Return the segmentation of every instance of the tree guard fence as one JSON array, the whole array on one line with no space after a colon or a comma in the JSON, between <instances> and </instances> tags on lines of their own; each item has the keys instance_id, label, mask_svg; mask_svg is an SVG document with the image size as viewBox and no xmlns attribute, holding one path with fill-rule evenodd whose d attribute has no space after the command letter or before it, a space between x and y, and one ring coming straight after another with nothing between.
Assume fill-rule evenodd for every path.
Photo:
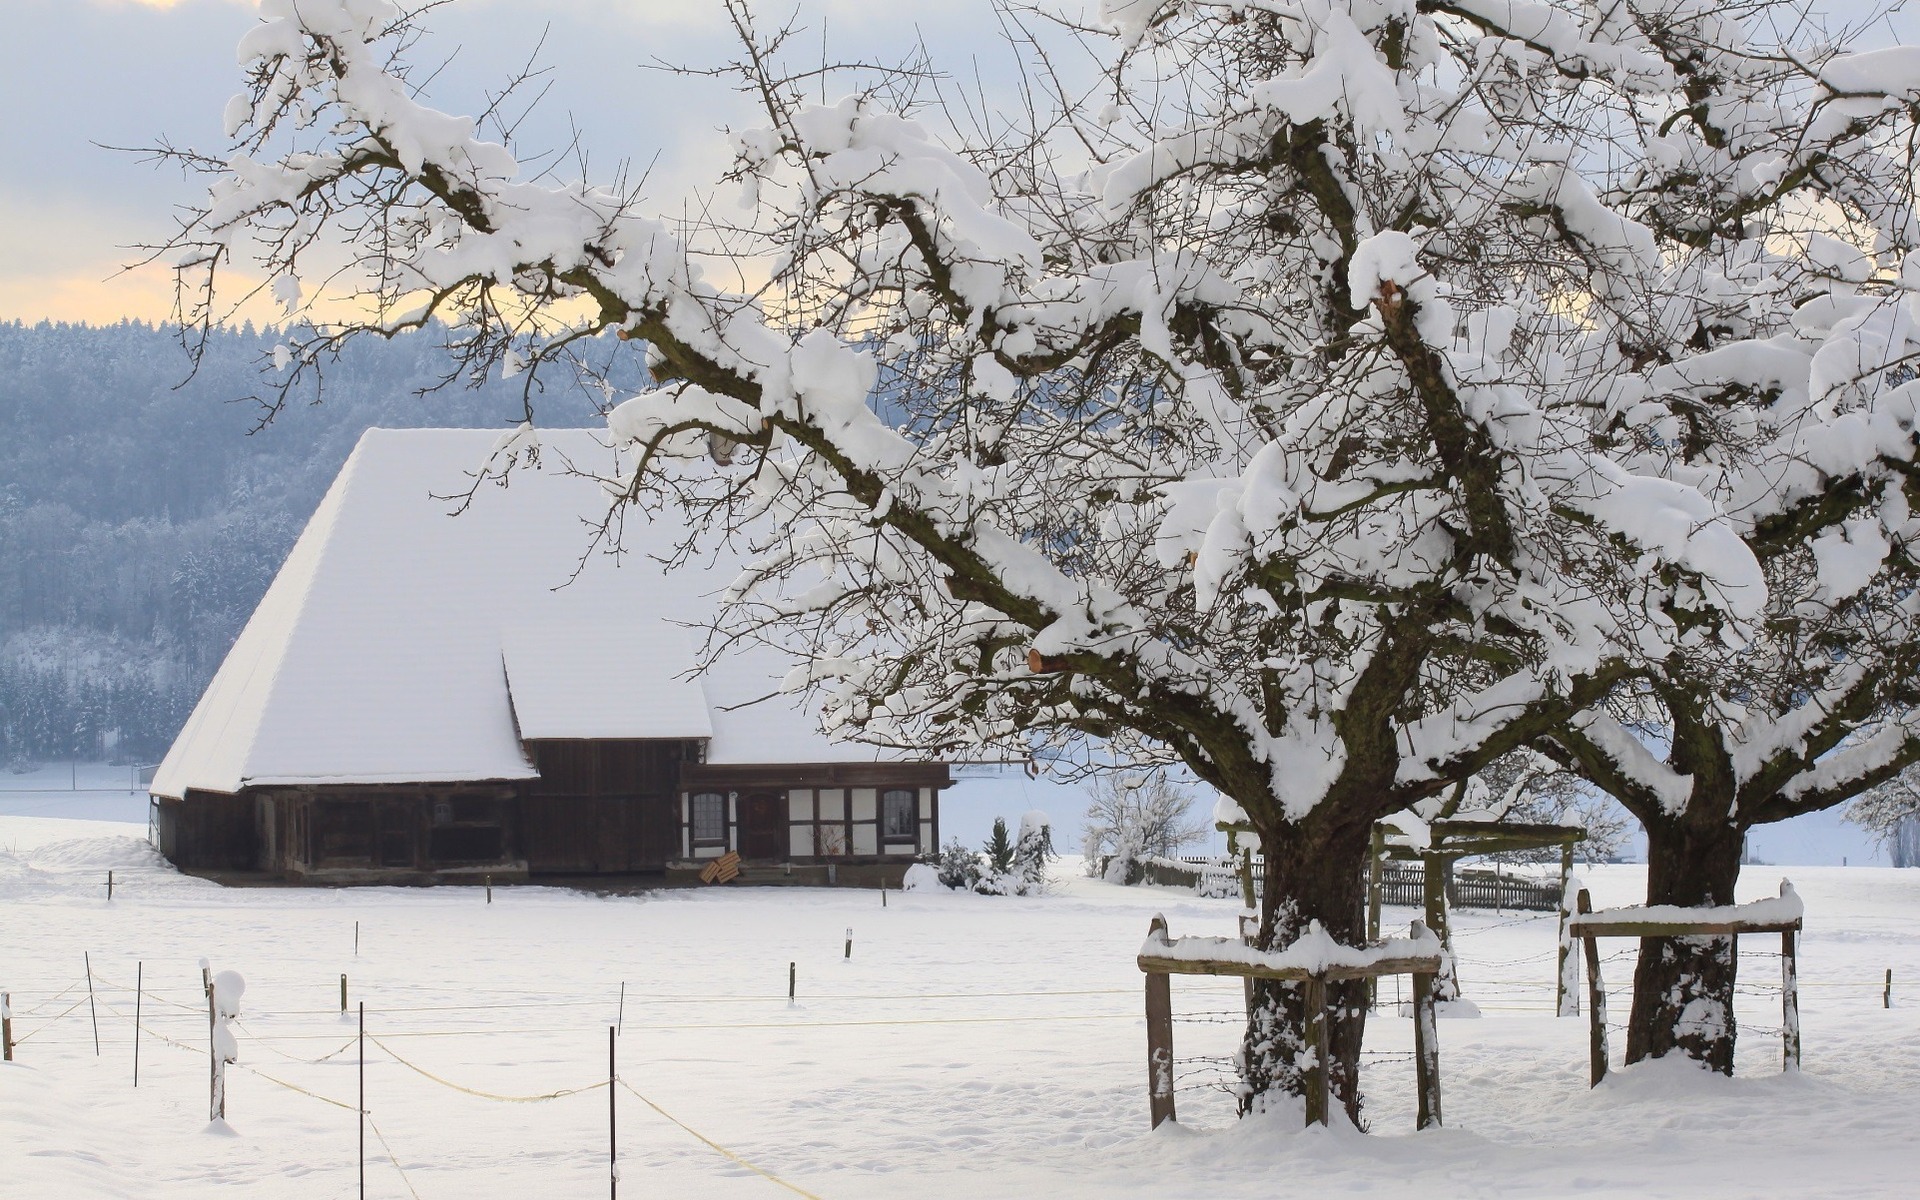
<instances>
[{"instance_id":1,"label":"tree guard fence","mask_svg":"<svg viewBox=\"0 0 1920 1200\"><path fill-rule=\"evenodd\" d=\"M1460 999L1457 975L1451 963L1450 907L1506 907L1561 912L1561 945L1566 946L1565 905L1553 900L1567 896L1576 845L1588 837L1585 827L1559 824L1443 818L1425 823L1426 843L1418 845L1397 825L1378 821L1371 830L1367 885L1367 938L1379 940L1383 901L1423 908L1425 926L1440 939L1446 959L1436 983L1441 1001ZM1454 879L1454 866L1459 860L1506 852L1547 850L1558 847L1560 862L1559 887L1510 881L1462 881ZM1260 871L1251 824L1218 820L1215 827L1227 835L1229 856L1235 861L1245 903L1249 909L1258 907ZM1569 1017L1578 1013L1577 994L1572 990L1564 948L1556 975L1556 1015ZM1390 863L1410 864L1417 879L1394 878ZM1376 998L1377 984L1369 983L1370 1002Z\"/></svg>"},{"instance_id":2,"label":"tree guard fence","mask_svg":"<svg viewBox=\"0 0 1920 1200\"><path fill-rule=\"evenodd\" d=\"M1154 916L1137 961L1145 977L1149 1104L1152 1128L1175 1118L1170 976L1180 974L1279 980L1304 985L1309 1038L1315 1052L1306 1080L1305 1123L1327 1125L1330 1114L1328 982L1406 974L1412 976L1416 1085L1418 1098L1417 1129L1442 1124L1433 983L1441 965L1440 943L1419 920L1412 923L1409 937L1358 948L1340 945L1320 931L1317 922L1297 943L1283 951L1261 951L1233 939L1217 937L1169 938L1164 916Z\"/></svg>"},{"instance_id":3,"label":"tree guard fence","mask_svg":"<svg viewBox=\"0 0 1920 1200\"><path fill-rule=\"evenodd\" d=\"M1568 934L1583 941L1588 974L1590 1025L1590 1087L1597 1086L1610 1070L1605 994L1597 942L1600 937L1665 938L1688 936L1729 936L1737 958L1740 934L1777 934L1781 935L1783 1071L1798 1071L1802 1058L1797 992L1797 938L1803 923L1803 906L1791 883L1782 879L1778 897L1743 905L1696 908L1669 906L1632 906L1594 912L1587 888L1577 891L1576 911L1567 923Z\"/></svg>"}]
</instances>

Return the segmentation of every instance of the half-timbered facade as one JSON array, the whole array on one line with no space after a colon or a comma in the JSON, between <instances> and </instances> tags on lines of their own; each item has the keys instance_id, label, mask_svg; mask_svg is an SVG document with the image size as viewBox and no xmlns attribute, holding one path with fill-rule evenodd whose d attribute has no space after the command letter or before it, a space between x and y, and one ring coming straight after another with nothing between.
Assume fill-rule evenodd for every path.
<instances>
[{"instance_id":1,"label":"half-timbered facade","mask_svg":"<svg viewBox=\"0 0 1920 1200\"><path fill-rule=\"evenodd\" d=\"M696 672L691 629L736 570L717 560L663 572L648 552L664 557L678 531L628 524L624 556L578 556L605 495L581 468L609 453L582 430L545 434L547 467L518 466L505 487L482 486L457 517L445 497L466 492L495 439L490 431L371 431L361 440L156 774L152 788L153 826L160 851L187 870L274 873L294 882L335 883L637 876L692 883L710 861L738 853L746 882L896 883L910 861L938 846L940 792L952 782L945 765L878 758L871 749L829 743L778 682L784 664L762 652L733 655Z\"/></svg>"}]
</instances>

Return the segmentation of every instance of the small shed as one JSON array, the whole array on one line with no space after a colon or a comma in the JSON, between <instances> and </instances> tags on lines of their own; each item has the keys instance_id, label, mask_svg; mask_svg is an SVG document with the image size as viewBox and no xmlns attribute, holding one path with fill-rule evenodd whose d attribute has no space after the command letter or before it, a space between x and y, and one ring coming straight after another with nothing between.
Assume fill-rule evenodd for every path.
<instances>
[{"instance_id":1,"label":"small shed","mask_svg":"<svg viewBox=\"0 0 1920 1200\"><path fill-rule=\"evenodd\" d=\"M613 475L616 458L588 430L543 432L541 464L517 466L503 486L484 482L454 515L498 438L495 430L371 430L361 439L155 774L150 789L155 837L164 856L191 871L269 873L303 884L637 875L690 883L710 860L737 852L748 882L897 883L909 862L938 845L940 792L951 783L948 767L827 740L802 704L779 687L788 663L768 650L731 652L705 672L696 672L697 630L741 564L722 554L663 570L682 534L669 519L625 522L622 554L583 554L608 501L595 475Z\"/></svg>"}]
</instances>

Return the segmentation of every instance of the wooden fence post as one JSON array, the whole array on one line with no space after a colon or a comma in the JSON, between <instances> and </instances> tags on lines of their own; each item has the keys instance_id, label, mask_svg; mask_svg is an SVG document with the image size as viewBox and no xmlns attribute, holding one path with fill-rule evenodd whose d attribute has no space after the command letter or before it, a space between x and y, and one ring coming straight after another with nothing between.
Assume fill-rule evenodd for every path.
<instances>
[{"instance_id":1,"label":"wooden fence post","mask_svg":"<svg viewBox=\"0 0 1920 1200\"><path fill-rule=\"evenodd\" d=\"M1382 874L1385 849L1385 830L1377 823L1371 829L1369 854L1367 936L1370 943L1378 941L1380 936L1382 901ZM1367 979L1369 1009L1377 1007L1378 976Z\"/></svg>"},{"instance_id":2,"label":"wooden fence post","mask_svg":"<svg viewBox=\"0 0 1920 1200\"><path fill-rule=\"evenodd\" d=\"M1326 1007L1327 982L1324 975L1311 975L1304 984L1308 1040L1314 1051L1314 1063L1306 1077L1305 1111L1307 1126L1318 1124L1324 1126L1329 1124L1330 1095L1329 1032Z\"/></svg>"},{"instance_id":3,"label":"wooden fence post","mask_svg":"<svg viewBox=\"0 0 1920 1200\"><path fill-rule=\"evenodd\" d=\"M218 1024L214 990L207 968L203 967L203 977L207 980L205 987L209 1019L210 1095L209 1100L209 1122L224 1119L224 1083L221 1057L218 1047Z\"/></svg>"},{"instance_id":4,"label":"wooden fence post","mask_svg":"<svg viewBox=\"0 0 1920 1200\"><path fill-rule=\"evenodd\" d=\"M1570 891L1573 850L1570 842L1563 847L1561 899L1559 906L1559 919L1557 956L1556 1017L1579 1016L1578 981L1578 958L1574 955L1569 926L1573 905Z\"/></svg>"},{"instance_id":5,"label":"wooden fence post","mask_svg":"<svg viewBox=\"0 0 1920 1200\"><path fill-rule=\"evenodd\" d=\"M1888 967L1885 973L1885 981L1883 993L1883 1008L1890 1009L1891 1005L1891 987L1893 975L1892 969Z\"/></svg>"},{"instance_id":6,"label":"wooden fence post","mask_svg":"<svg viewBox=\"0 0 1920 1200\"><path fill-rule=\"evenodd\" d=\"M90 966L90 951L82 951L88 989L88 1001L92 1026L93 1039L97 1058L101 1053L98 1031L97 1011L93 981Z\"/></svg>"},{"instance_id":7,"label":"wooden fence post","mask_svg":"<svg viewBox=\"0 0 1920 1200\"><path fill-rule=\"evenodd\" d=\"M342 973L339 978L340 994L340 1011L343 1016L348 1012L348 979L346 974Z\"/></svg>"},{"instance_id":8,"label":"wooden fence post","mask_svg":"<svg viewBox=\"0 0 1920 1200\"><path fill-rule=\"evenodd\" d=\"M1176 1120L1173 1071L1170 975L1150 972L1145 975L1145 1006L1148 1052L1148 1073L1151 1127L1156 1129L1162 1122ZM1167 928L1163 917L1155 916L1150 924L1149 939L1166 940Z\"/></svg>"},{"instance_id":9,"label":"wooden fence post","mask_svg":"<svg viewBox=\"0 0 1920 1200\"><path fill-rule=\"evenodd\" d=\"M1590 1020L1590 1087L1599 1085L1607 1073L1609 1057L1606 1000L1596 936L1589 934L1582 937L1588 977ZM1586 914L1592 911L1589 889L1581 888L1576 896L1576 909L1579 914Z\"/></svg>"},{"instance_id":10,"label":"wooden fence post","mask_svg":"<svg viewBox=\"0 0 1920 1200\"><path fill-rule=\"evenodd\" d=\"M4 1053L0 1061L10 1062L14 1060L11 1010L10 1005L10 993L0 992L0 1052Z\"/></svg>"},{"instance_id":11,"label":"wooden fence post","mask_svg":"<svg viewBox=\"0 0 1920 1200\"><path fill-rule=\"evenodd\" d=\"M609 1027L608 1053L609 1149L610 1200L617 1200L618 1169L617 1163L616 1110L616 1027Z\"/></svg>"},{"instance_id":12,"label":"wooden fence post","mask_svg":"<svg viewBox=\"0 0 1920 1200\"><path fill-rule=\"evenodd\" d=\"M1798 1071L1801 1064L1801 1045L1799 1013L1797 995L1797 936L1793 930L1782 931L1783 1070Z\"/></svg>"},{"instance_id":13,"label":"wooden fence post","mask_svg":"<svg viewBox=\"0 0 1920 1200\"><path fill-rule=\"evenodd\" d=\"M1416 1128L1421 1129L1442 1124L1441 1097L1437 1047L1437 1014L1434 999L1434 975L1414 972L1412 983L1412 1015L1414 1026L1416 1085L1418 1104ZM1417 942L1428 934L1423 923L1414 921L1411 928L1411 936Z\"/></svg>"}]
</instances>

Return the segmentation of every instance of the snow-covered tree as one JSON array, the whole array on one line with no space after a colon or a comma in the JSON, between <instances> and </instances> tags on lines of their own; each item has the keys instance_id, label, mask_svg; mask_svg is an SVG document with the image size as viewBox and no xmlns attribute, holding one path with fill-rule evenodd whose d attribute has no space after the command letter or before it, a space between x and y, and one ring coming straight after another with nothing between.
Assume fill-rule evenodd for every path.
<instances>
[{"instance_id":1,"label":"snow-covered tree","mask_svg":"<svg viewBox=\"0 0 1920 1200\"><path fill-rule=\"evenodd\" d=\"M741 84L764 104L764 125L735 132L730 214L657 221L621 190L520 174L512 151L413 96L404 55L412 22L385 0L268 0L241 49L249 87L227 110L233 146L193 161L217 176L208 202L173 239L187 317L208 321L225 268L251 255L289 304L351 279L371 315L291 343L281 360L290 380L348 337L453 318L464 364L519 372L605 332L641 341L659 386L611 409L608 431L628 453L611 490L624 503L680 502L696 534L738 533L760 551L720 618L728 637L762 638L794 652L833 732L915 750L1182 764L1245 811L1266 858L1260 941L1278 948L1316 923L1344 942L1363 937L1361 869L1374 820L1436 794L1596 702L1633 668L1704 632L1737 642L1767 615L1767 582L1711 476L1622 434L1744 451L1755 431L1642 408L1772 378L1723 346L1823 276L1778 235L1829 195L1875 239L1872 291L1894 312L1905 218L1880 199L1903 180L1886 135L1906 122L1908 63L1822 50L1728 58L1721 8L1681 2L1560 7L1523 0L1106 0L1085 39L1109 67L1098 96L1083 102L1038 59L1023 116L964 133L913 89L925 71L842 78L847 97L819 104L820 75L781 66L790 30L760 28L738 3ZM1304 1011L1295 987L1261 983L1243 1054L1244 1102L1299 1085ZM1356 1115L1363 989L1333 987L1333 1086ZM1824 383L1794 426L1813 438L1828 418ZM721 470L675 467L725 446Z\"/></svg>"},{"instance_id":2,"label":"snow-covered tree","mask_svg":"<svg viewBox=\"0 0 1920 1200\"><path fill-rule=\"evenodd\" d=\"M1133 882L1134 864L1142 857L1172 857L1186 846L1205 840L1211 831L1208 823L1191 815L1194 793L1170 779L1163 770L1148 774L1112 773L1093 778L1086 787L1089 800L1084 829L1084 852L1090 874L1104 870L1108 878L1120 883Z\"/></svg>"},{"instance_id":3,"label":"snow-covered tree","mask_svg":"<svg viewBox=\"0 0 1920 1200\"><path fill-rule=\"evenodd\" d=\"M1908 767L1896 776L1862 793L1850 806L1846 815L1848 820L1868 830L1887 848L1892 866L1900 868L1920 867L1920 767Z\"/></svg>"},{"instance_id":4,"label":"snow-covered tree","mask_svg":"<svg viewBox=\"0 0 1920 1200\"><path fill-rule=\"evenodd\" d=\"M1920 594L1916 590L1920 487L1915 432L1920 346L1914 140L1920 133L1920 47L1846 53L1784 17L1797 10L1761 5L1665 7L1661 22L1642 20L1650 45L1685 87L1664 106L1635 106L1643 158L1610 176L1600 198L1640 245L1658 252L1613 284L1597 273L1583 315L1608 366L1593 393L1596 438L1624 468L1706 496L1759 572L1750 585L1760 611L1748 620L1682 586L1661 607L1660 627L1623 640L1615 651L1632 664L1633 682L1541 745L1620 801L1648 831L1648 903L1687 906L1731 904L1748 829L1842 803L1920 759ZM1730 1073L1733 1064L1735 959L1730 938L1648 939L1637 963L1627 1060L1680 1052Z\"/></svg>"},{"instance_id":5,"label":"snow-covered tree","mask_svg":"<svg viewBox=\"0 0 1920 1200\"><path fill-rule=\"evenodd\" d=\"M1577 855L1590 863L1611 862L1625 847L1634 822L1616 803L1571 771L1533 750L1520 750L1498 759L1468 782L1452 812L1436 811L1435 816L1468 815L1487 820L1540 824L1564 824L1583 828L1587 836L1575 846ZM1498 852L1487 857L1502 863L1559 862L1560 848L1549 847Z\"/></svg>"}]
</instances>

